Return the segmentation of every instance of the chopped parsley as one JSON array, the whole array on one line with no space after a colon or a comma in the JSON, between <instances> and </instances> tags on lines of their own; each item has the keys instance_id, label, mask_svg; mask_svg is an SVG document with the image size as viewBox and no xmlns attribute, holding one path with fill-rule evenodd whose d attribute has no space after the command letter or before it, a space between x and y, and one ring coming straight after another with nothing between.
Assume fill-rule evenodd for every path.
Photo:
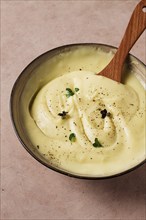
<instances>
[{"instance_id":1,"label":"chopped parsley","mask_svg":"<svg viewBox=\"0 0 146 220\"><path fill-rule=\"evenodd\" d=\"M67 94L66 92L66 97L69 98L69 97L74 95L74 93L70 88L66 88Z\"/></svg>"},{"instance_id":2,"label":"chopped parsley","mask_svg":"<svg viewBox=\"0 0 146 220\"><path fill-rule=\"evenodd\" d=\"M76 135L73 133L72 132L69 136L69 140L72 142L75 142L76 140Z\"/></svg>"},{"instance_id":3,"label":"chopped parsley","mask_svg":"<svg viewBox=\"0 0 146 220\"><path fill-rule=\"evenodd\" d=\"M78 92L79 90L79 88L75 88L75 92Z\"/></svg>"},{"instance_id":4,"label":"chopped parsley","mask_svg":"<svg viewBox=\"0 0 146 220\"><path fill-rule=\"evenodd\" d=\"M79 88L75 88L75 92L73 92L70 88L66 88L66 93L67 91L66 96L68 99L69 97L74 95L76 91L77 93L79 90Z\"/></svg>"},{"instance_id":5,"label":"chopped parsley","mask_svg":"<svg viewBox=\"0 0 146 220\"><path fill-rule=\"evenodd\" d=\"M63 118L61 119L65 119L67 115L68 112L62 111L62 113L57 114Z\"/></svg>"},{"instance_id":6,"label":"chopped parsley","mask_svg":"<svg viewBox=\"0 0 146 220\"><path fill-rule=\"evenodd\" d=\"M94 147L103 147L99 141L98 142L98 138L95 138L95 142L93 144Z\"/></svg>"}]
</instances>

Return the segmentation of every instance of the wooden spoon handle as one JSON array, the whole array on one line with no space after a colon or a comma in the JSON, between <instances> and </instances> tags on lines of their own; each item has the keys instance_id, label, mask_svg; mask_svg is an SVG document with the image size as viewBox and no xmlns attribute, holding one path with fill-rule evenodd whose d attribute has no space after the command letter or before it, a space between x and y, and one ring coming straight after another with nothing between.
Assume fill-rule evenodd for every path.
<instances>
[{"instance_id":1,"label":"wooden spoon handle","mask_svg":"<svg viewBox=\"0 0 146 220\"><path fill-rule=\"evenodd\" d=\"M138 4L133 12L126 30L120 45L115 55L109 64L101 71L100 75L102 75L112 79L116 81L121 82L122 68L125 60L128 54L132 47L138 39L142 33L146 28L146 14L143 10L146 6L146 0L141 0Z\"/></svg>"}]
</instances>

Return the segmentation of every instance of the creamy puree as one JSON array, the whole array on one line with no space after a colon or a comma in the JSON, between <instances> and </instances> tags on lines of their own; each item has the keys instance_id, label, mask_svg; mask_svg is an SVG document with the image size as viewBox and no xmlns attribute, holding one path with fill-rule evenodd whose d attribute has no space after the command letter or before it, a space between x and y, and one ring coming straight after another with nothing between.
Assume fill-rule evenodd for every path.
<instances>
[{"instance_id":1,"label":"creamy puree","mask_svg":"<svg viewBox=\"0 0 146 220\"><path fill-rule=\"evenodd\" d=\"M123 84L118 83L102 76L94 75L101 70L109 61L113 55L112 53L106 53L101 50L91 49L80 49L74 52L67 52L65 56L60 60L60 58L54 58L54 68L57 64L58 75L53 68L48 70L48 74L52 79L45 82L34 98L29 109L29 112L25 112L24 124L29 132L30 139L37 149L46 159L51 164L62 169L81 175L102 176L115 174L131 168L140 162L145 159L145 113L145 91L143 87L139 82L135 76L130 70L126 70L128 75ZM79 58L87 54L89 57L83 60ZM55 78L52 77L55 73Z\"/></svg>"}]
</instances>

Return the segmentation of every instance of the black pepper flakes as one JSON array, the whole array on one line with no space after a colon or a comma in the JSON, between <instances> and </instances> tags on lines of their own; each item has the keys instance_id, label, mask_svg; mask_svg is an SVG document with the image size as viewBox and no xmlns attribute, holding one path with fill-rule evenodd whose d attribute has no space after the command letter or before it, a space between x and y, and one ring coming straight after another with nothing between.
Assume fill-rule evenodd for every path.
<instances>
[{"instance_id":1,"label":"black pepper flakes","mask_svg":"<svg viewBox=\"0 0 146 220\"><path fill-rule=\"evenodd\" d=\"M100 116L104 119L106 116L110 116L111 115L109 111L108 113L106 109L103 110L100 111L100 112L102 116Z\"/></svg>"},{"instance_id":2,"label":"black pepper flakes","mask_svg":"<svg viewBox=\"0 0 146 220\"><path fill-rule=\"evenodd\" d=\"M69 112L62 111L62 113L57 114L63 118L61 119L65 119L68 113Z\"/></svg>"},{"instance_id":3,"label":"black pepper flakes","mask_svg":"<svg viewBox=\"0 0 146 220\"><path fill-rule=\"evenodd\" d=\"M107 111L106 109L102 110L100 112L102 116L100 116L104 119L106 117Z\"/></svg>"}]
</instances>

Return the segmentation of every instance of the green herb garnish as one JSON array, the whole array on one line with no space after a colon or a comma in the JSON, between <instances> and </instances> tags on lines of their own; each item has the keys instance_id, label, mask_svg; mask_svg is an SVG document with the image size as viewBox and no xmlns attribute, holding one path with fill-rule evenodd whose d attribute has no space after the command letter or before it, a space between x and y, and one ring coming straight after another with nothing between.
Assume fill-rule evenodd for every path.
<instances>
[{"instance_id":1,"label":"green herb garnish","mask_svg":"<svg viewBox=\"0 0 146 220\"><path fill-rule=\"evenodd\" d=\"M99 141L98 142L98 138L95 138L95 142L93 144L94 147L103 147Z\"/></svg>"},{"instance_id":2,"label":"green herb garnish","mask_svg":"<svg viewBox=\"0 0 146 220\"><path fill-rule=\"evenodd\" d=\"M75 142L76 138L76 135L73 133L72 132L69 136L69 140L72 142Z\"/></svg>"},{"instance_id":3,"label":"green herb garnish","mask_svg":"<svg viewBox=\"0 0 146 220\"><path fill-rule=\"evenodd\" d=\"M79 88L75 88L75 92L78 92L79 90Z\"/></svg>"},{"instance_id":4,"label":"green herb garnish","mask_svg":"<svg viewBox=\"0 0 146 220\"><path fill-rule=\"evenodd\" d=\"M79 90L79 88L75 88L75 92L73 92L70 88L66 88L67 94L66 92L66 97L69 98L69 97L74 95L76 91L77 93Z\"/></svg>"},{"instance_id":5,"label":"green herb garnish","mask_svg":"<svg viewBox=\"0 0 146 220\"><path fill-rule=\"evenodd\" d=\"M67 94L66 92L66 97L69 98L69 97L74 95L74 93L70 88L66 88Z\"/></svg>"}]
</instances>

